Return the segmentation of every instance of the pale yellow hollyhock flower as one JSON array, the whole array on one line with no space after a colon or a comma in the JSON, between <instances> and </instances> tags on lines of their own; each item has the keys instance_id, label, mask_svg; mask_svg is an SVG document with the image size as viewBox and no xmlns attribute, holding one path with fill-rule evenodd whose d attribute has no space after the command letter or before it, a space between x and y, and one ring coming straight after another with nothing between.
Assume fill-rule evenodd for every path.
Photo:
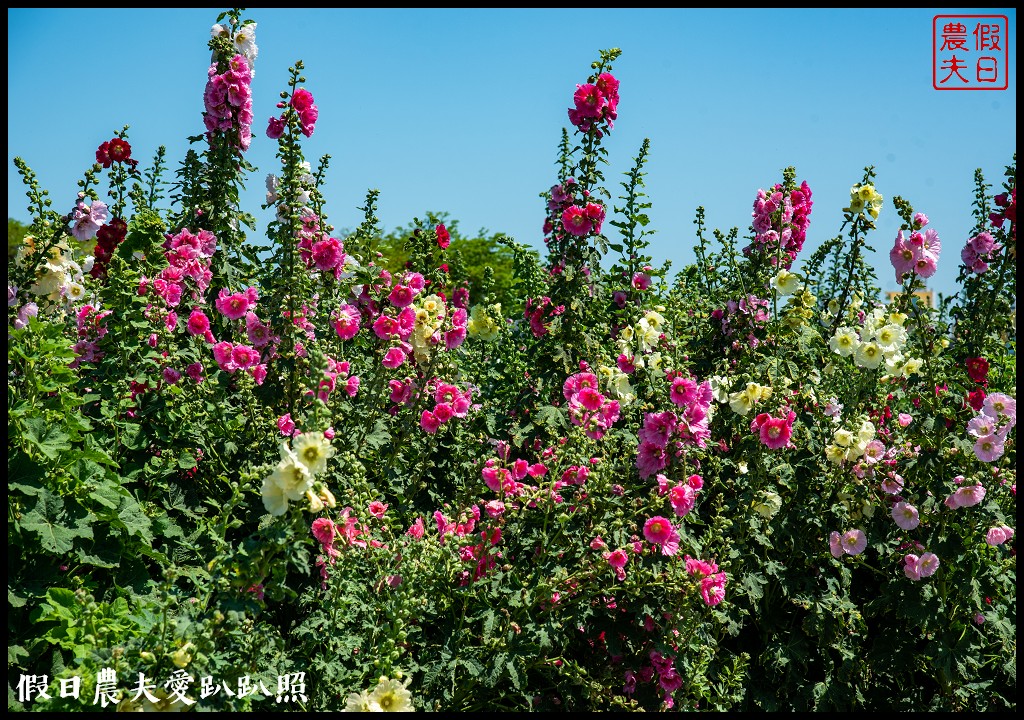
<instances>
[{"instance_id":1,"label":"pale yellow hollyhock flower","mask_svg":"<svg viewBox=\"0 0 1024 720\"><path fill-rule=\"evenodd\" d=\"M867 342L858 346L853 357L856 365L869 369L875 369L880 365L884 358L884 354L876 342Z\"/></svg>"},{"instance_id":2,"label":"pale yellow hollyhock flower","mask_svg":"<svg viewBox=\"0 0 1024 720\"><path fill-rule=\"evenodd\" d=\"M728 397L731 410L736 413L742 416L747 415L753 407L754 399L750 397L746 390L730 393Z\"/></svg>"},{"instance_id":3,"label":"pale yellow hollyhock flower","mask_svg":"<svg viewBox=\"0 0 1024 720\"><path fill-rule=\"evenodd\" d=\"M843 357L847 357L853 354L860 343L857 334L852 328L846 327L840 327L828 343L833 352Z\"/></svg>"},{"instance_id":4,"label":"pale yellow hollyhock flower","mask_svg":"<svg viewBox=\"0 0 1024 720\"><path fill-rule=\"evenodd\" d=\"M853 444L854 438L852 432L846 429L840 429L835 431L834 436L834 440L836 444L845 448Z\"/></svg>"},{"instance_id":5,"label":"pale yellow hollyhock flower","mask_svg":"<svg viewBox=\"0 0 1024 720\"><path fill-rule=\"evenodd\" d=\"M825 449L826 459L834 464L841 464L845 458L845 453L844 449L834 444L830 444Z\"/></svg>"},{"instance_id":6,"label":"pale yellow hollyhock flower","mask_svg":"<svg viewBox=\"0 0 1024 720\"><path fill-rule=\"evenodd\" d=\"M411 694L406 687L408 681L404 684L397 680L385 677L381 677L377 685L369 696L369 705L370 711L396 712L411 712L416 710L411 701Z\"/></svg>"},{"instance_id":7,"label":"pale yellow hollyhock flower","mask_svg":"<svg viewBox=\"0 0 1024 720\"><path fill-rule=\"evenodd\" d=\"M335 451L323 433L314 431L301 434L292 439L292 449L299 462L306 466L312 475L320 474L325 471L328 458L332 457Z\"/></svg>"}]
</instances>

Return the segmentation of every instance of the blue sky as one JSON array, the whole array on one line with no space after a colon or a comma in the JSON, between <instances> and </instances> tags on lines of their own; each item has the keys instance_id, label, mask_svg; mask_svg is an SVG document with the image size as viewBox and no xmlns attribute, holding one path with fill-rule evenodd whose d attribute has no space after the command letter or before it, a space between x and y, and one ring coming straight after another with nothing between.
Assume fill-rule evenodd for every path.
<instances>
[{"instance_id":1,"label":"blue sky","mask_svg":"<svg viewBox=\"0 0 1024 720\"><path fill-rule=\"evenodd\" d=\"M1016 149L1016 14L1014 9L522 9L251 9L244 14L257 21L254 142L247 157L256 167L242 201L264 230L271 216L262 210L265 174L276 171L275 144L263 134L292 64L299 59L321 114L314 135L303 145L307 160L332 155L325 192L329 221L339 228L355 228L368 187L380 189L379 216L389 230L433 210L449 212L464 232L485 229L542 249L543 193L556 180L556 149L576 84L584 82L601 48L621 47L613 72L621 80L619 118L605 143L611 164L604 172L614 196L645 137L652 141L646 180L651 209L651 256L679 267L693 261L694 210L703 204L710 228L747 230L756 190L781 180L782 168L792 165L813 190L815 203L804 256L838 231L850 190L868 164L876 166L876 186L887 202L873 236L882 290L896 289L887 255L899 224L890 199L898 193L929 216L944 245L933 290L954 292L959 253L974 223L970 214L976 167L996 186ZM8 9L8 216L27 222L27 200L12 158L22 156L59 208L72 208L78 178L94 159L95 148L127 123L134 156L146 166L162 143L173 171L189 147L185 137L202 133L202 95L209 59L207 43L218 9ZM936 14L1007 15L1009 26L1008 90L936 91L932 86L932 24Z\"/></svg>"}]
</instances>

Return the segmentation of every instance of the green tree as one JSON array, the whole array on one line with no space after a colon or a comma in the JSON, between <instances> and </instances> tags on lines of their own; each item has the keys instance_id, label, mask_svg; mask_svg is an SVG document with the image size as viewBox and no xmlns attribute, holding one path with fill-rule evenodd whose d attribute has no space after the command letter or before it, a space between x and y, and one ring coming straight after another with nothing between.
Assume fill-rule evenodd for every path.
<instances>
[{"instance_id":1,"label":"green tree","mask_svg":"<svg viewBox=\"0 0 1024 720\"><path fill-rule=\"evenodd\" d=\"M8 218L8 256L9 260L13 258L18 248L23 242L30 228L28 226L13 218Z\"/></svg>"}]
</instances>

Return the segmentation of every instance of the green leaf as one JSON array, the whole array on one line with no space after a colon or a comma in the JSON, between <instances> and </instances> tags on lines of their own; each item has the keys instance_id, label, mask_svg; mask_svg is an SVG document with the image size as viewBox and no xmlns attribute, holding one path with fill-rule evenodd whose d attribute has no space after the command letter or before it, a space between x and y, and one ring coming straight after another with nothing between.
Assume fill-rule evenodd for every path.
<instances>
[{"instance_id":1,"label":"green leaf","mask_svg":"<svg viewBox=\"0 0 1024 720\"><path fill-rule=\"evenodd\" d=\"M33 509L20 520L22 529L35 533L40 537L42 548L48 552L56 554L64 554L72 550L74 537L86 537L91 535L91 528L68 528L58 523L57 519L63 513L64 505L63 500L59 497L44 491Z\"/></svg>"},{"instance_id":2,"label":"green leaf","mask_svg":"<svg viewBox=\"0 0 1024 720\"><path fill-rule=\"evenodd\" d=\"M129 495L122 498L116 514L120 523L115 523L127 530L129 534L137 536L147 543L153 543L153 536L151 530L151 522L135 499Z\"/></svg>"},{"instance_id":3,"label":"green leaf","mask_svg":"<svg viewBox=\"0 0 1024 720\"><path fill-rule=\"evenodd\" d=\"M37 447L42 454L52 460L56 460L62 451L70 449L69 436L52 423L48 423L43 417L35 417L24 421L24 438Z\"/></svg>"}]
</instances>

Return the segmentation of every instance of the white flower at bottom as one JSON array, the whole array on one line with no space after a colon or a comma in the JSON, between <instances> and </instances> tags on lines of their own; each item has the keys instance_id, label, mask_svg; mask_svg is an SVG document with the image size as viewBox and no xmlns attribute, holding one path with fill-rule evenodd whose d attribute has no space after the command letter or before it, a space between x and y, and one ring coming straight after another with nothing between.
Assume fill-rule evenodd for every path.
<instances>
[{"instance_id":1,"label":"white flower at bottom","mask_svg":"<svg viewBox=\"0 0 1024 720\"><path fill-rule=\"evenodd\" d=\"M369 711L398 712L410 712L415 710L411 701L411 694L406 687L408 680L404 684L394 679L382 677L369 696Z\"/></svg>"}]
</instances>

